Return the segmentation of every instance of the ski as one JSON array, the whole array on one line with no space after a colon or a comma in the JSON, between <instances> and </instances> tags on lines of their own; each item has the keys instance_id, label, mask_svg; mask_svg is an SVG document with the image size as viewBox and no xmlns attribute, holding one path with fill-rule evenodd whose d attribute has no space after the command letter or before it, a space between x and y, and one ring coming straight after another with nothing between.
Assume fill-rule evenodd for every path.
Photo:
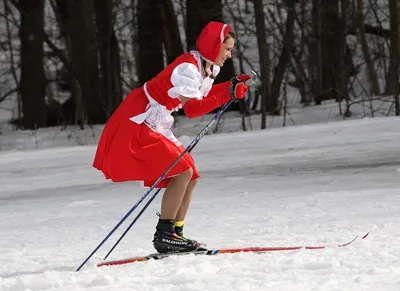
<instances>
[{"instance_id":1,"label":"ski","mask_svg":"<svg viewBox=\"0 0 400 291\"><path fill-rule=\"evenodd\" d=\"M173 256L194 255L213 255L222 254L245 253L260 253L282 251L291 251L304 249L309 250L313 250L324 249L329 248L329 246L323 245L315 246L297 246L275 247L255 247L233 248L209 249L200 249L195 251L185 252L175 252L163 254L159 253L156 253L145 256L139 256L125 259L109 261L104 262L97 264L98 267L105 266L121 265L126 264L137 262L142 262L150 260L158 260ZM359 237L357 236L350 241L343 244L337 245L334 247L344 247L350 245ZM369 233L367 233L361 238L364 239L367 237Z\"/></svg>"}]
</instances>

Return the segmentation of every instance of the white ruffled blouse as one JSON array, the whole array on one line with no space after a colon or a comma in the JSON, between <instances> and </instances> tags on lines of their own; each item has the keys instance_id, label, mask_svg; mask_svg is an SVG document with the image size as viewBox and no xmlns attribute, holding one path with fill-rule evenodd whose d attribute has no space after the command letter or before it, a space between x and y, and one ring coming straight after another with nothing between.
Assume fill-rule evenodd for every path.
<instances>
[{"instance_id":1,"label":"white ruffled blouse","mask_svg":"<svg viewBox=\"0 0 400 291\"><path fill-rule=\"evenodd\" d=\"M168 95L172 98L178 98L182 96L190 98L202 99L203 97L207 96L215 80L209 77L204 77L197 67L202 68L202 60L199 53L194 50L190 52L194 57L198 63L198 67L191 63L182 63L175 67L171 75L170 80L173 85L173 87L168 90ZM182 145L178 139L174 135L171 130L174 120L173 116L171 114L174 110L167 110L166 107L160 104L152 98L147 90L146 84L144 84L144 90L146 95L149 100L149 103L144 113L131 117L130 120L139 124L144 123L153 130L162 134L167 138L179 146ZM213 64L213 69L212 73L215 77L220 71L220 67ZM178 111L181 106L175 109L175 110Z\"/></svg>"}]
</instances>

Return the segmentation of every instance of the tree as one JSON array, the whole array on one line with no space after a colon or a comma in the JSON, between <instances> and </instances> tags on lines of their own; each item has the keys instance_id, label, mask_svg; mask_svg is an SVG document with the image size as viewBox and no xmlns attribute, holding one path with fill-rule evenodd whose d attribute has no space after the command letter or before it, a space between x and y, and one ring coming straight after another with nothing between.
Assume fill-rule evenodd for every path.
<instances>
[{"instance_id":1,"label":"tree","mask_svg":"<svg viewBox=\"0 0 400 291\"><path fill-rule=\"evenodd\" d=\"M45 93L46 85L43 61L44 54L43 45L44 7L44 0L24 0L19 2L19 6L21 17L20 37L21 43L21 52L20 50L21 63L20 92L22 100L23 114L22 124L24 129L35 129L46 126L46 114Z\"/></svg>"},{"instance_id":2,"label":"tree","mask_svg":"<svg viewBox=\"0 0 400 291\"><path fill-rule=\"evenodd\" d=\"M311 62L311 90L313 94L314 100L317 105L321 103L320 96L322 89L323 84L322 75L322 36L321 3L322 0L313 0L312 5L312 39L309 44L309 53Z\"/></svg>"},{"instance_id":3,"label":"tree","mask_svg":"<svg viewBox=\"0 0 400 291\"><path fill-rule=\"evenodd\" d=\"M341 73L340 70L340 61L338 52L340 51L340 43L339 45L340 35L339 8L337 0L326 0L321 3L320 11L321 35L321 58L320 62L322 78L321 91L317 93L316 100L316 104L321 104L322 101L327 100L340 100L340 84L339 77Z\"/></svg>"},{"instance_id":4,"label":"tree","mask_svg":"<svg viewBox=\"0 0 400 291\"><path fill-rule=\"evenodd\" d=\"M357 16L359 32L362 50L363 52L371 86L371 90L374 95L380 95L380 90L379 86L377 73L374 66L369 49L364 25L365 19L363 9L363 0L357 0Z\"/></svg>"},{"instance_id":5,"label":"tree","mask_svg":"<svg viewBox=\"0 0 400 291\"><path fill-rule=\"evenodd\" d=\"M77 112L77 123L81 125L88 124L104 123L106 120L106 115L104 95L100 88L100 77L96 33L96 29L94 21L94 0L87 0L83 1L75 0L55 0L62 20L67 46L69 46L69 56L72 64L73 74L72 78L77 81L73 89L77 92L72 92Z\"/></svg>"},{"instance_id":6,"label":"tree","mask_svg":"<svg viewBox=\"0 0 400 291\"><path fill-rule=\"evenodd\" d=\"M139 61L139 79L141 86L147 81L156 76L165 66L163 52L163 39L161 25L162 25L159 12L161 0L147 1L149 0L139 0L137 8L138 22Z\"/></svg>"},{"instance_id":7,"label":"tree","mask_svg":"<svg viewBox=\"0 0 400 291\"><path fill-rule=\"evenodd\" d=\"M393 89L392 92L395 96L395 114L400 116L400 107L399 96L400 90L399 79L400 57L400 4L395 0L389 0L390 14L390 25L391 29L390 48L390 70L389 68L390 79L389 80Z\"/></svg>"},{"instance_id":8,"label":"tree","mask_svg":"<svg viewBox=\"0 0 400 291\"><path fill-rule=\"evenodd\" d=\"M261 121L261 129L266 129L266 115L269 108L267 108L267 102L271 95L270 72L270 60L266 34L266 29L264 7L262 0L254 0L255 19L257 40L259 56L260 63L261 79L262 84L261 89L261 112L262 116Z\"/></svg>"},{"instance_id":9,"label":"tree","mask_svg":"<svg viewBox=\"0 0 400 291\"><path fill-rule=\"evenodd\" d=\"M285 33L283 37L283 42L281 52L279 58L278 63L275 68L274 73L273 80L271 86L271 94L268 100L267 108L268 112L274 114L279 115L279 101L281 85L283 84L283 79L288 65L290 61L293 43L294 43L294 23L296 16L296 0L286 0L287 10L286 28Z\"/></svg>"},{"instance_id":10,"label":"tree","mask_svg":"<svg viewBox=\"0 0 400 291\"><path fill-rule=\"evenodd\" d=\"M167 58L167 62L170 63L176 58L183 53L183 48L178 24L174 9L173 4L171 0L162 0L159 6L159 12L161 20L161 27L164 45Z\"/></svg>"},{"instance_id":11,"label":"tree","mask_svg":"<svg viewBox=\"0 0 400 291\"><path fill-rule=\"evenodd\" d=\"M114 30L115 16L113 12L113 0L95 0L95 10L98 47L100 58L100 76L101 80L100 84L101 92L104 92L106 118L109 118L114 111L121 102L122 98L121 70L120 65L120 59L118 43Z\"/></svg>"}]
</instances>

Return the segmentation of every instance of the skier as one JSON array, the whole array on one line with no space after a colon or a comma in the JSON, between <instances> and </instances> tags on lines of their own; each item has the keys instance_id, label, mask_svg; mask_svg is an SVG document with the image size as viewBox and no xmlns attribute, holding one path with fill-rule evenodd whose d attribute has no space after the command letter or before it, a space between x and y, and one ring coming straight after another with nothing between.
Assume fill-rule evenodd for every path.
<instances>
[{"instance_id":1,"label":"skier","mask_svg":"<svg viewBox=\"0 0 400 291\"><path fill-rule=\"evenodd\" d=\"M141 87L132 90L112 115L105 126L99 141L93 165L97 169L103 172L106 179L110 179L114 182L137 181L146 187L151 187L184 150L184 147L170 130L174 120L170 113L181 108L190 119L207 114L232 99L243 99L248 89L244 82L250 79L249 75L243 74L223 83L213 85L214 80L227 59L231 58L236 35L232 28L227 24L211 21L201 31L196 41L196 50L192 50L178 57L155 77L148 81ZM161 209L153 240L153 246L160 253L175 251L192 251L201 248L197 241L183 237L184 221L199 174L190 153L186 153L155 188L165 188L161 204Z\"/></svg>"}]
</instances>

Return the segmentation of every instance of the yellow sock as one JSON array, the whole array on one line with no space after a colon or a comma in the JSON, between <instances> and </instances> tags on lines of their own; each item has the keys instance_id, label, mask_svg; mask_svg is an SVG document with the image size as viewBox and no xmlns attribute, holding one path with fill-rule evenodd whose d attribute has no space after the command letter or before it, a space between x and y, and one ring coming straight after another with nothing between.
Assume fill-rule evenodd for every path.
<instances>
[{"instance_id":1,"label":"yellow sock","mask_svg":"<svg viewBox=\"0 0 400 291\"><path fill-rule=\"evenodd\" d=\"M184 221L182 220L180 221L175 221L175 227L182 227L184 225Z\"/></svg>"}]
</instances>

